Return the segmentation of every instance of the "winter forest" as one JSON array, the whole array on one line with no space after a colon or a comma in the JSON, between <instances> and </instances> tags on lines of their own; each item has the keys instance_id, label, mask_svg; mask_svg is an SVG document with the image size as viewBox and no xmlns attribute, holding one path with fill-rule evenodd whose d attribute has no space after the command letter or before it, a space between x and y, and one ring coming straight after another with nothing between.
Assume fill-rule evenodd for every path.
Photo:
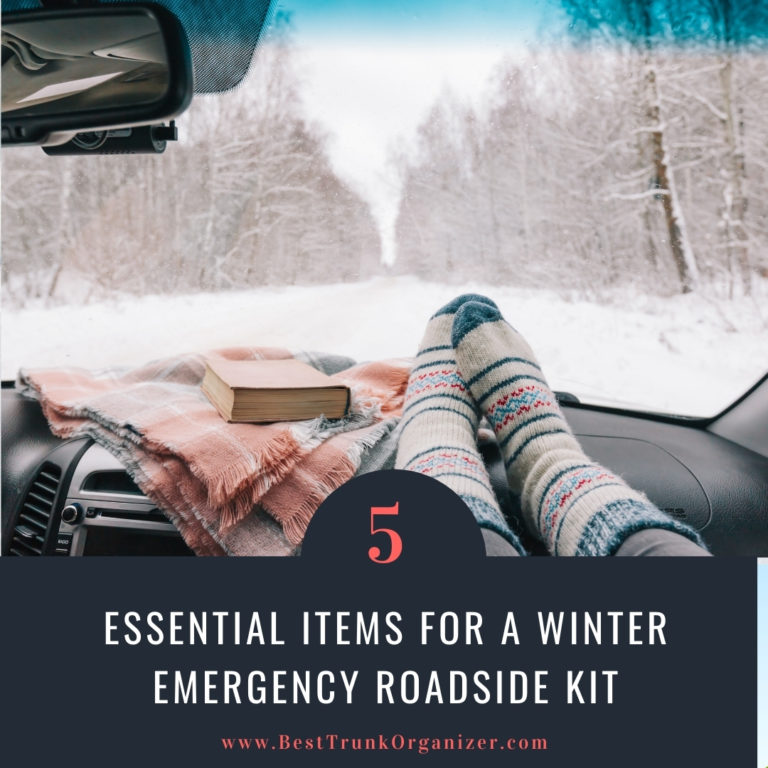
<instances>
[{"instance_id":1,"label":"winter forest","mask_svg":"<svg viewBox=\"0 0 768 768\"><path fill-rule=\"evenodd\" d=\"M750 295L768 275L768 52L746 32L768 22L742 17L728 0L704 0L707 46L696 40L704 17L675 19L676 4L636 0L605 4L562 0L576 43L551 45L499 62L481 106L467 104L448 91L426 111L414 147L391 153L402 183L393 264L382 264L380 231L363 195L333 171L322 132L303 115L289 26L261 47L246 83L229 95L197 98L181 121L183 140L160 156L49 158L37 149L3 152L2 286L5 305L98 301L113 294L188 293L266 286L347 282L389 273L458 284L470 279L495 284L553 288L580 298L607 301L617 286L632 285L644 294L666 296L694 291L724 299ZM689 45L670 45L665 30L696 24ZM768 14L763 4L751 3L749 12ZM650 6L666 13L651 19Z\"/></svg>"}]
</instances>

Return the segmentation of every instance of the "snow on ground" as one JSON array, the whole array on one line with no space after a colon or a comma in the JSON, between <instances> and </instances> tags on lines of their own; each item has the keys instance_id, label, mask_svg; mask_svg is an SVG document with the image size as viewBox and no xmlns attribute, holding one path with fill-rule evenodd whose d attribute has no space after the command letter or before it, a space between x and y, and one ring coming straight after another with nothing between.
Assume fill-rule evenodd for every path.
<instances>
[{"instance_id":1,"label":"snow on ground","mask_svg":"<svg viewBox=\"0 0 768 768\"><path fill-rule=\"evenodd\" d=\"M226 294L130 297L84 306L4 308L2 327L2 378L14 378L19 367L81 366L92 369L117 364L139 364L160 356L237 345L282 346L340 353L362 360L413 355L429 315L460 292L482 292L495 300L508 320L529 339L553 387L572 392L585 401L626 405L687 415L711 416L733 401L768 370L768 318L757 300L714 303L695 294L670 298L642 297L609 306L569 300L553 291L482 285L448 286L402 277L339 285L265 288Z\"/></svg>"}]
</instances>

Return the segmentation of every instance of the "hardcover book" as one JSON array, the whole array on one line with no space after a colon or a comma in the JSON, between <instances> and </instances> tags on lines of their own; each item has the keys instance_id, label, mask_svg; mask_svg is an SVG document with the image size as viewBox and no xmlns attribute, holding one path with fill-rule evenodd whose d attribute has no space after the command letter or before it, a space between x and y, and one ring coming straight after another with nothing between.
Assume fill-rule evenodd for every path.
<instances>
[{"instance_id":1,"label":"hardcover book","mask_svg":"<svg viewBox=\"0 0 768 768\"><path fill-rule=\"evenodd\" d=\"M350 395L349 388L309 365L295 359L275 360L239 361L208 359L201 389L227 422L265 422L305 420L322 416L331 419L341 418L346 414Z\"/></svg>"}]
</instances>

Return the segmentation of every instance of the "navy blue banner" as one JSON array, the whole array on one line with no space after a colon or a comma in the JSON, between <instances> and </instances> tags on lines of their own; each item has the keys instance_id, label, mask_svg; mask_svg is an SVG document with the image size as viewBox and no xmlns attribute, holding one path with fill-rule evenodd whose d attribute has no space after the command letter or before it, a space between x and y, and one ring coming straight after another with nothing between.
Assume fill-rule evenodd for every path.
<instances>
[{"instance_id":1,"label":"navy blue banner","mask_svg":"<svg viewBox=\"0 0 768 768\"><path fill-rule=\"evenodd\" d=\"M621 559L487 558L469 511L445 487L413 473L414 482L393 482L389 472L350 482L326 502L311 525L303 557L284 559L90 558L3 558L0 564L4 594L2 644L3 763L7 765L151 766L306 765L484 764L534 766L748 766L756 763L756 563L746 559Z\"/></svg>"}]
</instances>

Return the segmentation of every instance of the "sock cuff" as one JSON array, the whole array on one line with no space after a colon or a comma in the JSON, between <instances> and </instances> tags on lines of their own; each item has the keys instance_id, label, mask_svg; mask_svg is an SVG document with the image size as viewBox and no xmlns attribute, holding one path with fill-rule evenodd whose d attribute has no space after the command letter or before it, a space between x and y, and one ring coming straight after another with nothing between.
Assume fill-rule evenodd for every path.
<instances>
[{"instance_id":1,"label":"sock cuff","mask_svg":"<svg viewBox=\"0 0 768 768\"><path fill-rule=\"evenodd\" d=\"M477 497L461 494L462 499L472 512L479 526L496 532L512 545L522 557L527 554L518 537L509 527L498 508Z\"/></svg>"},{"instance_id":2,"label":"sock cuff","mask_svg":"<svg viewBox=\"0 0 768 768\"><path fill-rule=\"evenodd\" d=\"M556 554L583 556L613 556L627 538L638 531L649 529L662 529L672 531L685 537L706 551L706 546L697 532L689 526L673 519L649 502L633 498L623 498L605 504L594 512L584 527L572 551L561 551ZM563 542L568 550L567 542Z\"/></svg>"}]
</instances>

